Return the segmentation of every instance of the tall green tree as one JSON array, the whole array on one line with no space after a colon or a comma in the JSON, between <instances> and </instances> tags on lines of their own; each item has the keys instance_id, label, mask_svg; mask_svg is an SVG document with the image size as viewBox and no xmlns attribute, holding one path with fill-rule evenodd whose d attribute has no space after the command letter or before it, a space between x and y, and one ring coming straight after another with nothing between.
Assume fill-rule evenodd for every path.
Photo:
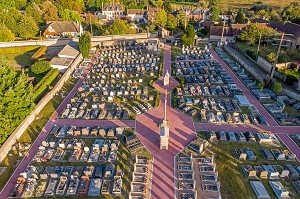
<instances>
[{"instance_id":1,"label":"tall green tree","mask_svg":"<svg viewBox=\"0 0 300 199\"><path fill-rule=\"evenodd\" d=\"M262 39L267 39L274 36L276 33L277 32L273 29L269 27L260 27L259 24L255 23L256 24L251 24L246 27L241 33L241 37L240 35L241 40L247 41L252 45L258 42L259 40L260 34L262 35Z\"/></svg>"},{"instance_id":2,"label":"tall green tree","mask_svg":"<svg viewBox=\"0 0 300 199\"><path fill-rule=\"evenodd\" d=\"M211 14L210 19L215 22L219 21L219 18L220 10L218 6L214 6L210 9L212 10Z\"/></svg>"},{"instance_id":3,"label":"tall green tree","mask_svg":"<svg viewBox=\"0 0 300 199\"><path fill-rule=\"evenodd\" d=\"M16 38L15 37L11 30L7 28L5 24L4 23L0 23L0 42L7 42L12 41Z\"/></svg>"},{"instance_id":4,"label":"tall green tree","mask_svg":"<svg viewBox=\"0 0 300 199\"><path fill-rule=\"evenodd\" d=\"M42 16L42 12L38 5L32 3L28 3L25 9L27 15L31 16L37 23L43 22Z\"/></svg>"},{"instance_id":5,"label":"tall green tree","mask_svg":"<svg viewBox=\"0 0 300 199\"><path fill-rule=\"evenodd\" d=\"M4 57L0 57L0 144L3 143L12 132L33 109L35 105L34 102L33 92L33 88L32 84L27 82L27 75L22 71L19 75L12 67L8 65Z\"/></svg>"},{"instance_id":6,"label":"tall green tree","mask_svg":"<svg viewBox=\"0 0 300 199\"><path fill-rule=\"evenodd\" d=\"M168 13L167 18L166 28L171 29L175 29L176 28L178 23L176 17L174 15L170 14L169 15Z\"/></svg>"},{"instance_id":7,"label":"tall green tree","mask_svg":"<svg viewBox=\"0 0 300 199\"><path fill-rule=\"evenodd\" d=\"M31 16L23 15L21 18L20 22L18 24L18 36L23 37L21 38L27 39L35 37L39 30L37 24Z\"/></svg>"},{"instance_id":8,"label":"tall green tree","mask_svg":"<svg viewBox=\"0 0 300 199\"><path fill-rule=\"evenodd\" d=\"M195 36L195 30L192 25L188 24L188 25L185 32L182 36L182 44L186 46L189 46L194 44Z\"/></svg>"},{"instance_id":9,"label":"tall green tree","mask_svg":"<svg viewBox=\"0 0 300 199\"><path fill-rule=\"evenodd\" d=\"M236 17L235 18L235 22L241 24L242 24L246 21L245 20L244 14L242 8L240 8L237 13Z\"/></svg>"},{"instance_id":10,"label":"tall green tree","mask_svg":"<svg viewBox=\"0 0 300 199\"><path fill-rule=\"evenodd\" d=\"M78 44L80 52L81 52L83 57L86 58L89 54L89 53L91 46L91 34L89 33L85 33L81 35L79 39L79 43Z\"/></svg>"},{"instance_id":11,"label":"tall green tree","mask_svg":"<svg viewBox=\"0 0 300 199\"><path fill-rule=\"evenodd\" d=\"M167 22L167 14L165 10L161 10L157 12L157 16L155 20L155 23L156 25L164 28Z\"/></svg>"}]
</instances>

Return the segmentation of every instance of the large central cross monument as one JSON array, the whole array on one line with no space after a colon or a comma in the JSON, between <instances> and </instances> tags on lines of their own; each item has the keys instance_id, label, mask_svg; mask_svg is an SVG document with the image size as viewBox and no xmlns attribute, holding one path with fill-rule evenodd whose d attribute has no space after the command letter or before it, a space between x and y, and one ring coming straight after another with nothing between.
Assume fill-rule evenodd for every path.
<instances>
[{"instance_id":1,"label":"large central cross monument","mask_svg":"<svg viewBox=\"0 0 300 199\"><path fill-rule=\"evenodd\" d=\"M160 125L160 149L163 149L168 150L169 138L169 134L170 124L168 120L167 119L167 110L166 112L167 106L167 89L165 92L165 96L164 113L164 118L161 124Z\"/></svg>"}]
</instances>

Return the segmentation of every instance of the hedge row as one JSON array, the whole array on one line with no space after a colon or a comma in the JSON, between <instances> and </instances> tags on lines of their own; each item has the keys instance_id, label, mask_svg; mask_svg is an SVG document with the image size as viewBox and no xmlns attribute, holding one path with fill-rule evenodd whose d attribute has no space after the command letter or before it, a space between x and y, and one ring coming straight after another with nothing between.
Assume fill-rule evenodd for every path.
<instances>
[{"instance_id":1,"label":"hedge row","mask_svg":"<svg viewBox=\"0 0 300 199\"><path fill-rule=\"evenodd\" d=\"M34 93L35 101L38 101L43 94L48 90L48 86L55 80L59 73L59 70L57 69L51 69L39 82L39 83L34 86Z\"/></svg>"},{"instance_id":2,"label":"hedge row","mask_svg":"<svg viewBox=\"0 0 300 199\"><path fill-rule=\"evenodd\" d=\"M32 56L31 58L35 60L37 59L46 53L47 47L48 46L41 46Z\"/></svg>"},{"instance_id":3,"label":"hedge row","mask_svg":"<svg viewBox=\"0 0 300 199\"><path fill-rule=\"evenodd\" d=\"M246 54L252 58L253 60L257 60L258 57L256 52L250 50L246 50Z\"/></svg>"}]
</instances>

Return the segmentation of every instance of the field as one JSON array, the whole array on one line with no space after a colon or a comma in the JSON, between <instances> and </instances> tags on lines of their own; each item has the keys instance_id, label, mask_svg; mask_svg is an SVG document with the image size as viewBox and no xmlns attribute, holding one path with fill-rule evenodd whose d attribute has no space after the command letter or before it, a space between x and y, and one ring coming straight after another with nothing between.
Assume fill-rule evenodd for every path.
<instances>
[{"instance_id":1,"label":"field","mask_svg":"<svg viewBox=\"0 0 300 199\"><path fill-rule=\"evenodd\" d=\"M262 1L254 0L220 0L220 8L227 10L229 7L237 9L241 7L244 8L249 8L255 5L258 5L257 2L262 2L261 4L265 5L269 5L271 7L276 9L280 9L289 5L290 5L291 2L295 2L295 0L288 0L284 1L280 0L260 0ZM190 6L196 7L197 5L197 3L193 2L177 1L173 1L175 2L171 2L172 8L177 9L178 9L182 6L187 7L192 7Z\"/></svg>"},{"instance_id":2,"label":"field","mask_svg":"<svg viewBox=\"0 0 300 199\"><path fill-rule=\"evenodd\" d=\"M24 46L20 47L2 48L0 48L0 55L4 55L4 56L7 60L8 64L9 64L15 67L24 66L30 66L34 63L33 62L31 59L32 55L38 50L39 46Z\"/></svg>"},{"instance_id":3,"label":"field","mask_svg":"<svg viewBox=\"0 0 300 199\"><path fill-rule=\"evenodd\" d=\"M263 149L267 149L271 147L259 145L258 143L251 143L229 142L212 142L209 148L210 151L215 154L215 159L219 176L218 178L221 183L221 188L222 198L234 198L255 199L256 197L251 187L249 180L244 175L242 170L241 165L252 165L275 164L283 164L287 163L291 164L295 164L297 162L277 161L268 161L264 159L259 150L263 148ZM233 148L251 148L257 157L257 161L241 161L236 158L233 153ZM296 191L291 182L292 181L280 179L280 181L287 190L290 191L290 197L293 199L299 198L300 196ZM265 179L266 180L261 180L268 192L271 198L276 198L269 183L269 180ZM204 131L199 134L202 137L206 138ZM283 149L282 147L277 149Z\"/></svg>"}]
</instances>

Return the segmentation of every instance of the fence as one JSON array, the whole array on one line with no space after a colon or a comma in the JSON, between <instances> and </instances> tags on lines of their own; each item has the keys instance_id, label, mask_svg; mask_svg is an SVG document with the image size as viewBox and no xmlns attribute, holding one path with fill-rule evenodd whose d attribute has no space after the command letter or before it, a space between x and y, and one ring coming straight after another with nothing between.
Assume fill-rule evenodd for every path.
<instances>
[{"instance_id":1,"label":"fence","mask_svg":"<svg viewBox=\"0 0 300 199\"><path fill-rule=\"evenodd\" d=\"M44 107L53 97L63 86L66 81L67 81L77 65L84 59L80 53L74 60L70 66L57 83L51 91L44 96L36 106L34 110L29 114L15 130L3 144L0 149L1 153L0 154L0 161L1 163L10 150L13 145L21 136L29 126L35 119L36 117Z\"/></svg>"}]
</instances>

